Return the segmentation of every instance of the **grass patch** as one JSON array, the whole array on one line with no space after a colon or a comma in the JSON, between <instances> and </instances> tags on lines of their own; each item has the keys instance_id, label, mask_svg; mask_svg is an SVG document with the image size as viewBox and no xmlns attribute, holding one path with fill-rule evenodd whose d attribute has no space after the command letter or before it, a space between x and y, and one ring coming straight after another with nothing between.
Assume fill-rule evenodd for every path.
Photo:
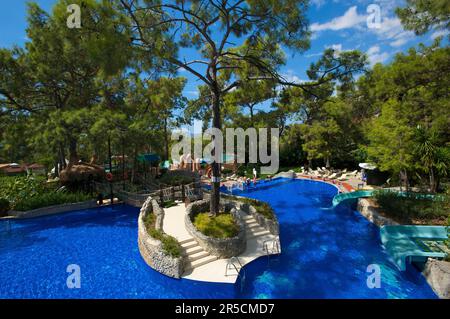
<instances>
[{"instance_id":1,"label":"grass patch","mask_svg":"<svg viewBox=\"0 0 450 319\"><path fill-rule=\"evenodd\" d=\"M194 220L194 224L197 229L204 234L211 237L218 238L231 238L237 236L239 231L239 228L235 221L233 217L230 213L226 213L220 214L214 217L209 215L209 213L200 213L195 216Z\"/></svg>"},{"instance_id":2,"label":"grass patch","mask_svg":"<svg viewBox=\"0 0 450 319\"><path fill-rule=\"evenodd\" d=\"M445 225L450 214L450 195L443 195L434 199L426 198L417 198L416 194L401 195L396 192L384 191L376 191L374 197L379 206L385 214L401 223L420 224L434 224Z\"/></svg>"},{"instance_id":3,"label":"grass patch","mask_svg":"<svg viewBox=\"0 0 450 319\"><path fill-rule=\"evenodd\" d=\"M164 252L173 258L177 258L181 256L181 248L179 242L173 237L165 234L161 231L155 229L156 221L156 217L153 213L149 213L142 219L149 235L153 238L158 240L162 242L162 247Z\"/></svg>"}]
</instances>

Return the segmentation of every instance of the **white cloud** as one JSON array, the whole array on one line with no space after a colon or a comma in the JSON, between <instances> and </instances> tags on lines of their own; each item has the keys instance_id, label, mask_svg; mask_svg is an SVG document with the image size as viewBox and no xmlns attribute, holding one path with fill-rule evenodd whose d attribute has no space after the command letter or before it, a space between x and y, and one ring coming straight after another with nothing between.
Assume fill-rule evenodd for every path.
<instances>
[{"instance_id":1,"label":"white cloud","mask_svg":"<svg viewBox=\"0 0 450 319\"><path fill-rule=\"evenodd\" d=\"M366 15L359 15L357 12L357 6L353 6L346 11L344 15L334 18L330 21L322 24L316 23L311 24L311 30L314 32L320 31L331 30L335 31L345 29L352 28L366 21Z\"/></svg>"},{"instance_id":2,"label":"white cloud","mask_svg":"<svg viewBox=\"0 0 450 319\"><path fill-rule=\"evenodd\" d=\"M411 40L415 37L414 32L410 31L405 31L401 23L400 19L396 17L390 18L384 18L381 23L381 29L373 29L376 34L380 40L386 40L390 41L390 45L394 47L398 47L402 46Z\"/></svg>"},{"instance_id":3,"label":"white cloud","mask_svg":"<svg viewBox=\"0 0 450 319\"><path fill-rule=\"evenodd\" d=\"M431 35L431 37L433 40L437 38L443 36L441 37L446 37L450 32L447 30L438 30L434 32Z\"/></svg>"},{"instance_id":4,"label":"white cloud","mask_svg":"<svg viewBox=\"0 0 450 319\"><path fill-rule=\"evenodd\" d=\"M357 6L352 6L341 16L336 17L329 21L322 24L318 23L313 23L311 26L311 30L317 32L329 30L335 31L347 29L357 29L364 34L364 36L375 34L378 40L383 41L389 41L389 44L393 47L399 47L404 45L414 38L415 34L411 31L405 31L399 18L395 16L389 17L382 14L382 18L380 28L363 28L366 24L368 15L365 13L358 15ZM384 7L385 2L380 0L379 4L383 6L384 11L386 11Z\"/></svg>"},{"instance_id":5,"label":"white cloud","mask_svg":"<svg viewBox=\"0 0 450 319\"><path fill-rule=\"evenodd\" d=\"M305 82L305 80L303 80L296 74L294 70L290 69L285 73L281 76L288 82L295 83L299 84Z\"/></svg>"},{"instance_id":6,"label":"white cloud","mask_svg":"<svg viewBox=\"0 0 450 319\"><path fill-rule=\"evenodd\" d=\"M378 63L382 63L386 61L389 57L389 54L386 52L381 52L380 46L376 45L368 49L367 53L369 61L371 65L374 65Z\"/></svg>"},{"instance_id":7,"label":"white cloud","mask_svg":"<svg viewBox=\"0 0 450 319\"><path fill-rule=\"evenodd\" d=\"M333 45L326 46L326 48L330 48L337 52L337 53L342 52L342 44L331 44Z\"/></svg>"},{"instance_id":8,"label":"white cloud","mask_svg":"<svg viewBox=\"0 0 450 319\"><path fill-rule=\"evenodd\" d=\"M185 94L192 96L198 97L199 95L199 94L198 90L189 90L185 91Z\"/></svg>"}]
</instances>

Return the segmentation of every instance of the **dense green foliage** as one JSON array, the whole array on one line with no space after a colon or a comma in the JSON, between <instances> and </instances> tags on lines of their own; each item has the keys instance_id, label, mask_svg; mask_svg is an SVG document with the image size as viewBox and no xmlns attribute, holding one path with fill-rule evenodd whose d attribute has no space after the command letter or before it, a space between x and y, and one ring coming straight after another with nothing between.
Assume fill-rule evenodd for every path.
<instances>
[{"instance_id":1,"label":"dense green foliage","mask_svg":"<svg viewBox=\"0 0 450 319\"><path fill-rule=\"evenodd\" d=\"M447 30L450 28L450 6L447 0L406 0L407 6L402 8L397 8L396 13L400 18L403 25L407 30L413 30L416 34L420 35L425 33L431 29L435 28Z\"/></svg>"},{"instance_id":2,"label":"dense green foliage","mask_svg":"<svg viewBox=\"0 0 450 319\"><path fill-rule=\"evenodd\" d=\"M190 176L183 174L179 174L176 172L170 172L170 171L165 174L159 179L159 183L171 186L178 186L184 184L184 185L189 184L194 182L194 178Z\"/></svg>"},{"instance_id":3,"label":"dense green foliage","mask_svg":"<svg viewBox=\"0 0 450 319\"><path fill-rule=\"evenodd\" d=\"M239 228L235 221L233 216L229 213L221 213L216 216L212 216L208 213L199 213L194 217L194 221L193 223L198 230L207 236L218 238L231 238L237 236Z\"/></svg>"},{"instance_id":4,"label":"dense green foliage","mask_svg":"<svg viewBox=\"0 0 450 319\"><path fill-rule=\"evenodd\" d=\"M31 197L21 199L15 203L14 209L20 211L26 211L50 206L57 205L72 203L77 203L92 200L93 196L89 194L81 193L54 192L53 192L44 193L35 195Z\"/></svg>"},{"instance_id":5,"label":"dense green foliage","mask_svg":"<svg viewBox=\"0 0 450 319\"><path fill-rule=\"evenodd\" d=\"M427 224L440 224L444 225L450 217L450 197L449 195L438 197L434 199L426 198L420 194L409 193L407 194L399 194L398 192L384 191L379 191L375 193L375 198L378 204L384 213L396 220L402 223L410 224L414 223Z\"/></svg>"},{"instance_id":6,"label":"dense green foliage","mask_svg":"<svg viewBox=\"0 0 450 319\"><path fill-rule=\"evenodd\" d=\"M162 246L165 253L175 258L181 257L181 247L179 243L175 238L155 229L156 216L152 213L148 213L144 218L143 221L149 235L154 238L162 242Z\"/></svg>"},{"instance_id":7,"label":"dense green foliage","mask_svg":"<svg viewBox=\"0 0 450 319\"><path fill-rule=\"evenodd\" d=\"M0 177L0 192L5 199L10 203L10 208L19 211L25 211L50 206L70 203L74 203L86 201L92 199L92 195L79 192L74 193L63 191L57 192L56 184L49 184L41 177L30 175L29 176L9 177Z\"/></svg>"}]
</instances>

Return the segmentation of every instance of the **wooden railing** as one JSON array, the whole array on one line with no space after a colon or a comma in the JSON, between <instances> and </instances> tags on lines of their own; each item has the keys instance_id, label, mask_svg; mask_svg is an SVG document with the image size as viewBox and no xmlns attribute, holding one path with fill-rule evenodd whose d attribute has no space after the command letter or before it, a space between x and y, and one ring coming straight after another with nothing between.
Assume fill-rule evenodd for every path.
<instances>
[{"instance_id":1,"label":"wooden railing","mask_svg":"<svg viewBox=\"0 0 450 319\"><path fill-rule=\"evenodd\" d=\"M156 200L161 204L168 201L173 201L180 200L184 203L187 197L191 200L195 197L202 197L202 191L201 182L194 182L189 184L176 186L164 187L161 186L159 190L155 190L150 192L146 191L138 192L132 192L124 190L122 183L95 183L95 188L97 192L102 193L106 197L108 197L112 190L113 196L118 198L124 202L133 206L141 207L146 200L150 196Z\"/></svg>"}]
</instances>

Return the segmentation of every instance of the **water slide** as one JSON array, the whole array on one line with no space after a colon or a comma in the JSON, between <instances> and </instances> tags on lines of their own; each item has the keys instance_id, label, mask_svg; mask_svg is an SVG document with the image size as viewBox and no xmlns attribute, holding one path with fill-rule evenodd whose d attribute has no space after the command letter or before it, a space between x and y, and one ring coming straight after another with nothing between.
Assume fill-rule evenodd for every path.
<instances>
[{"instance_id":1,"label":"water slide","mask_svg":"<svg viewBox=\"0 0 450 319\"><path fill-rule=\"evenodd\" d=\"M334 197L332 202L334 207L338 205L342 202L346 200L351 199L365 198L372 197L375 190L359 190L354 192L342 193L338 194ZM427 194L417 194L398 191L387 188L383 190L385 190L395 192L402 196L411 196L411 194L417 199L443 199L443 197L439 195Z\"/></svg>"},{"instance_id":2,"label":"water slide","mask_svg":"<svg viewBox=\"0 0 450 319\"><path fill-rule=\"evenodd\" d=\"M342 193L338 194L334 197L332 202L334 207L338 205L342 202L349 199L354 199L372 197L374 191L372 190L360 190L356 191L347 193Z\"/></svg>"},{"instance_id":3,"label":"water slide","mask_svg":"<svg viewBox=\"0 0 450 319\"><path fill-rule=\"evenodd\" d=\"M447 227L443 226L411 226L400 225L396 226L385 226L381 227L380 232L381 241L388 252L400 269L402 271L406 270L406 264L409 262L425 262L429 257L434 258L443 258L450 253L450 248L444 242L448 237Z\"/></svg>"}]
</instances>

